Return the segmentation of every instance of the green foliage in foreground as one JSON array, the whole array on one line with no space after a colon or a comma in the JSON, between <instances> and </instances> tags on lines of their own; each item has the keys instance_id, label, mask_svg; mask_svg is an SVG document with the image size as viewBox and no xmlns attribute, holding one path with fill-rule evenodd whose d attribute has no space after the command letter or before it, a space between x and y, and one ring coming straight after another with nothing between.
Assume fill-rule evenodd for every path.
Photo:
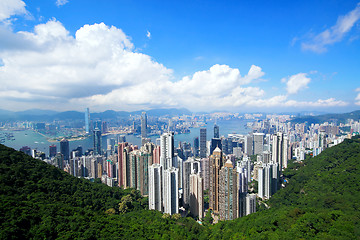
<instances>
[{"instance_id":1,"label":"green foliage in foreground","mask_svg":"<svg viewBox=\"0 0 360 240\"><path fill-rule=\"evenodd\" d=\"M309 158L301 163L292 163L283 174L289 182L285 188L279 191L267 202L272 207L242 218L211 225L211 219L206 219L203 227L190 218L181 218L164 215L159 212L147 210L147 199L141 197L137 191L111 188L99 183L92 183L86 180L75 178L47 164L4 146L0 145L0 222L1 226L0 239L54 239L58 238L67 239L229 239L360 239L360 171L359 167L360 157L360 139L352 139L325 151L315 158Z\"/></svg>"}]
</instances>

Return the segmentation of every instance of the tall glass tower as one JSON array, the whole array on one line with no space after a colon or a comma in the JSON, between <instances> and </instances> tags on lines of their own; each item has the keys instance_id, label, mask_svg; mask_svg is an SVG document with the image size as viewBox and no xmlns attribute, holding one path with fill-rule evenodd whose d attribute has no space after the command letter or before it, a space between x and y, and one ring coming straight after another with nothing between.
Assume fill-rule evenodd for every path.
<instances>
[{"instance_id":1,"label":"tall glass tower","mask_svg":"<svg viewBox=\"0 0 360 240\"><path fill-rule=\"evenodd\" d=\"M89 108L86 108L85 113L85 129L86 133L89 133L90 131L90 115Z\"/></svg>"},{"instance_id":2,"label":"tall glass tower","mask_svg":"<svg viewBox=\"0 0 360 240\"><path fill-rule=\"evenodd\" d=\"M200 128L200 156L201 158L205 158L206 156L206 128Z\"/></svg>"},{"instance_id":3,"label":"tall glass tower","mask_svg":"<svg viewBox=\"0 0 360 240\"><path fill-rule=\"evenodd\" d=\"M94 143L94 155L101 155L102 151L101 150L101 132L99 128L95 128L94 131L94 137L93 135Z\"/></svg>"}]
</instances>

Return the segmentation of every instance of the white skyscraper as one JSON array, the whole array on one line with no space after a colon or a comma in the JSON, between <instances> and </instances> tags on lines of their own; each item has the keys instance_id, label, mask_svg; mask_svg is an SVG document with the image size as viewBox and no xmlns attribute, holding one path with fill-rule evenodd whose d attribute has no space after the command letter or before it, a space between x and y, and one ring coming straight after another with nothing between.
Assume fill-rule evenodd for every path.
<instances>
[{"instance_id":1,"label":"white skyscraper","mask_svg":"<svg viewBox=\"0 0 360 240\"><path fill-rule=\"evenodd\" d=\"M276 163L278 163L280 171L285 168L287 167L288 153L288 139L283 133L279 132L277 134L273 136L272 141L272 161Z\"/></svg>"},{"instance_id":2,"label":"white skyscraper","mask_svg":"<svg viewBox=\"0 0 360 240\"><path fill-rule=\"evenodd\" d=\"M264 137L264 133L253 133L253 153L254 155L258 154L258 155L262 154L263 150Z\"/></svg>"},{"instance_id":3,"label":"white skyscraper","mask_svg":"<svg viewBox=\"0 0 360 240\"><path fill-rule=\"evenodd\" d=\"M265 175L264 180L265 178L264 185L264 197L269 198L270 198L272 194L272 190L273 174L273 165L271 164L267 164L266 166L265 164L264 171Z\"/></svg>"},{"instance_id":4,"label":"white skyscraper","mask_svg":"<svg viewBox=\"0 0 360 240\"><path fill-rule=\"evenodd\" d=\"M273 174L278 174L277 170L274 171L274 168L277 168L277 164L273 164L272 162L268 164L264 164L258 168L258 196L261 198L270 198L275 191L274 186L277 182L278 178L274 179Z\"/></svg>"},{"instance_id":5,"label":"white skyscraper","mask_svg":"<svg viewBox=\"0 0 360 240\"><path fill-rule=\"evenodd\" d=\"M151 209L161 211L163 210L163 201L162 196L163 198L162 185L162 168L163 167L158 164L154 164L150 166L149 167L149 209Z\"/></svg>"},{"instance_id":6,"label":"white skyscraper","mask_svg":"<svg viewBox=\"0 0 360 240\"><path fill-rule=\"evenodd\" d=\"M265 177L264 166L260 166L258 169L258 197L260 198L264 198L265 193L264 193Z\"/></svg>"},{"instance_id":7,"label":"white skyscraper","mask_svg":"<svg viewBox=\"0 0 360 240\"><path fill-rule=\"evenodd\" d=\"M167 213L171 215L179 212L178 182L178 169L176 168L170 168L166 170L164 170L164 200L163 198L164 204L164 213Z\"/></svg>"},{"instance_id":8,"label":"white skyscraper","mask_svg":"<svg viewBox=\"0 0 360 240\"><path fill-rule=\"evenodd\" d=\"M250 135L246 135L248 136L245 136L244 141L245 145L244 149L244 153L249 156L250 154L251 156L253 152L252 148L253 150L253 141L251 136Z\"/></svg>"},{"instance_id":9,"label":"white skyscraper","mask_svg":"<svg viewBox=\"0 0 360 240\"><path fill-rule=\"evenodd\" d=\"M161 135L160 140L160 165L162 165L164 170L165 170L172 167L177 167L177 160L174 156L174 134L173 132L169 132Z\"/></svg>"},{"instance_id":10,"label":"white skyscraper","mask_svg":"<svg viewBox=\"0 0 360 240\"><path fill-rule=\"evenodd\" d=\"M247 194L246 197L246 215L248 215L252 213L255 213L256 211L256 194Z\"/></svg>"}]
</instances>

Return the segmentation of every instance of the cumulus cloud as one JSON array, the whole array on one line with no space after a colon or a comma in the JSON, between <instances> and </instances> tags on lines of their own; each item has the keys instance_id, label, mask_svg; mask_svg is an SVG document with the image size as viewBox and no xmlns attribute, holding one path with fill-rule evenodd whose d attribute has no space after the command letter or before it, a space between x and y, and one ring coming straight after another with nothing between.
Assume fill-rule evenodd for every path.
<instances>
[{"instance_id":1,"label":"cumulus cloud","mask_svg":"<svg viewBox=\"0 0 360 240\"><path fill-rule=\"evenodd\" d=\"M346 106L350 103L344 102L346 101L337 100L334 98L329 98L327 99L318 99L318 100L313 102L309 101L298 101L290 100L285 102L284 105L284 106L291 107L332 107L339 107Z\"/></svg>"},{"instance_id":2,"label":"cumulus cloud","mask_svg":"<svg viewBox=\"0 0 360 240\"><path fill-rule=\"evenodd\" d=\"M68 0L56 0L56 4L55 2L56 6L58 6L59 7L68 3Z\"/></svg>"},{"instance_id":3,"label":"cumulus cloud","mask_svg":"<svg viewBox=\"0 0 360 240\"><path fill-rule=\"evenodd\" d=\"M286 87L288 94L295 94L299 92L300 90L305 89L306 89L311 80L312 79L308 78L306 73L299 73L286 78L284 78L283 77L282 82L286 83Z\"/></svg>"},{"instance_id":4,"label":"cumulus cloud","mask_svg":"<svg viewBox=\"0 0 360 240\"><path fill-rule=\"evenodd\" d=\"M27 12L25 8L26 4L21 0L1 0L0 3L0 22L8 19L13 15L20 15L27 14Z\"/></svg>"},{"instance_id":5,"label":"cumulus cloud","mask_svg":"<svg viewBox=\"0 0 360 240\"><path fill-rule=\"evenodd\" d=\"M113 109L132 110L161 107L186 107L194 111L221 109L247 108L252 109L285 106L305 107L310 106L340 106L347 103L333 99L319 100L312 102L299 102L288 100L288 95L268 96L264 90L251 85L265 75L260 66L252 65L247 73L242 75L238 69L225 65L216 64L207 69L179 79L175 79L172 70L157 62L149 56L135 51L135 47L128 36L120 29L113 26L108 26L103 23L83 26L72 36L66 28L55 18L46 23L37 25L32 32L19 32L15 33L8 29L1 35L11 37L12 41L0 41L3 45L0 49L0 58L2 62L0 66L0 108L7 106L20 109L25 108L52 108L60 110L79 109L90 107L95 110ZM306 87L310 80L302 73L289 77L286 81L289 93L295 93Z\"/></svg>"},{"instance_id":6,"label":"cumulus cloud","mask_svg":"<svg viewBox=\"0 0 360 240\"><path fill-rule=\"evenodd\" d=\"M359 92L356 97L355 100L355 104L360 106L360 88L355 89L356 92Z\"/></svg>"},{"instance_id":7,"label":"cumulus cloud","mask_svg":"<svg viewBox=\"0 0 360 240\"><path fill-rule=\"evenodd\" d=\"M0 51L3 64L0 68L0 91L17 91L26 92L32 96L42 96L50 99L59 98L65 100L75 98L84 98L101 94L108 94L119 88L125 89L135 85L140 89L145 82L150 81L154 83L167 81L170 77L172 70L166 68L161 64L153 61L150 56L132 51L134 46L122 30L115 27L110 27L103 24L85 25L76 32L75 37L71 36L61 23L53 19L44 24L40 24L35 27L34 32L19 32L14 35L24 43L32 48L23 49L7 48L6 46Z\"/></svg>"},{"instance_id":8,"label":"cumulus cloud","mask_svg":"<svg viewBox=\"0 0 360 240\"><path fill-rule=\"evenodd\" d=\"M328 46L340 41L344 38L345 34L349 32L360 18L360 3L358 3L356 7L345 15L339 17L335 25L328 29L316 35L310 39L307 42L303 42L301 46L303 50L309 50L314 52L321 53L326 51Z\"/></svg>"}]
</instances>

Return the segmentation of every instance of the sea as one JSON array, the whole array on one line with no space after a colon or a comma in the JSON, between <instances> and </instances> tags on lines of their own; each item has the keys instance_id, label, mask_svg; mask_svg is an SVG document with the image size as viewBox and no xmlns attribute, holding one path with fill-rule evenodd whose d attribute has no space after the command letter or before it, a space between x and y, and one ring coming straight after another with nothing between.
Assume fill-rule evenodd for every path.
<instances>
[{"instance_id":1,"label":"sea","mask_svg":"<svg viewBox=\"0 0 360 240\"><path fill-rule=\"evenodd\" d=\"M0 131L0 133L12 133L14 137L14 140L5 139L4 145L19 150L21 147L26 146L39 151L45 152L47 157L49 154L49 146L53 144L57 145L57 151L60 151L60 142L50 142L43 136L31 130L22 130L20 131ZM220 136L226 136L229 134L248 134L252 130L247 127L247 123L254 120L232 119L230 120L217 120L216 124L219 126L220 132ZM174 143L177 148L179 142L187 142L193 144L194 138L200 136L200 128L190 128L190 133L182 134L176 134L174 137ZM69 143L70 151L80 146L82 147L84 152L88 149L93 148L93 138L92 136L86 139L71 141ZM126 141L134 145L141 146L141 139L140 135L133 135L125 134ZM213 137L214 121L208 121L205 126L201 126L207 128L207 140L211 140ZM117 140L119 135L107 135L102 137L102 147L105 151L107 147L107 139L113 139ZM156 139L160 136L151 136L150 138L153 143L156 143Z\"/></svg>"}]
</instances>

